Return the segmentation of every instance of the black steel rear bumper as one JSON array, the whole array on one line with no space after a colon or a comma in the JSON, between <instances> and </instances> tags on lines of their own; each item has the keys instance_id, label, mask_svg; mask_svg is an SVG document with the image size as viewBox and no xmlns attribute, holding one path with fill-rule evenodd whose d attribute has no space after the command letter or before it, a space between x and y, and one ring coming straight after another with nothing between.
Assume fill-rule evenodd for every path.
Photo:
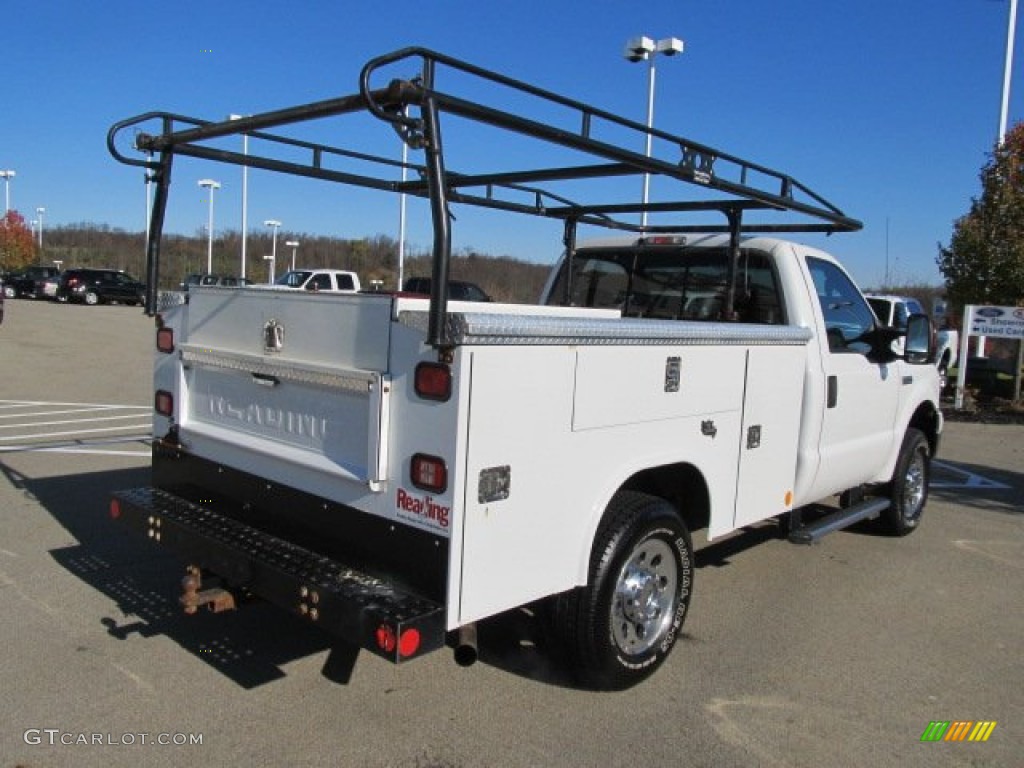
<instances>
[{"instance_id":1,"label":"black steel rear bumper","mask_svg":"<svg viewBox=\"0 0 1024 768\"><path fill-rule=\"evenodd\" d=\"M149 539L184 556L190 563L221 577L228 582L312 622L350 644L364 648L397 663L443 647L445 640L444 609L440 604L405 591L392 584L162 490L151 486L114 492L111 504L111 516L146 534Z\"/></svg>"}]
</instances>

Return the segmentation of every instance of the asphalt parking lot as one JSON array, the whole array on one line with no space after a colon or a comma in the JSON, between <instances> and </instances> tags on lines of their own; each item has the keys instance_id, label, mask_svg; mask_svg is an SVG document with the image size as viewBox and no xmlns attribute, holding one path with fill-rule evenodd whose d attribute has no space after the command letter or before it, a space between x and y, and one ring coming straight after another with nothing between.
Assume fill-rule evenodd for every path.
<instances>
[{"instance_id":1,"label":"asphalt parking lot","mask_svg":"<svg viewBox=\"0 0 1024 768\"><path fill-rule=\"evenodd\" d=\"M363 653L346 685L333 680L328 637L271 607L257 604L231 614L183 616L175 604L183 565L107 520L108 492L148 482L147 422L153 323L134 308L70 306L10 300L0 332L0 642L0 768L51 766L303 765L432 768L489 766L1020 766L1024 743L1024 426L949 423L933 479L932 496L920 531L898 541L862 530L841 531L808 548L788 544L767 524L714 544L698 541L694 602L680 644L658 675L629 692L600 694L576 690L544 652L543 639L527 611L500 616L481 625L481 663L464 670L444 650L399 668ZM986 742L921 741L933 721L996 722Z\"/></svg>"}]
</instances>

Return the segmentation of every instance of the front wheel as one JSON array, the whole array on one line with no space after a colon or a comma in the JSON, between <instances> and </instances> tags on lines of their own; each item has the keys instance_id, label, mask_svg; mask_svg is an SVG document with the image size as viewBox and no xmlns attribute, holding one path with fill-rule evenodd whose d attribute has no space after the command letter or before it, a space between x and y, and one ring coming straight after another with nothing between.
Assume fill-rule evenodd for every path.
<instances>
[{"instance_id":1,"label":"front wheel","mask_svg":"<svg viewBox=\"0 0 1024 768\"><path fill-rule=\"evenodd\" d=\"M884 530L891 535L904 536L914 531L919 525L927 499L930 474L931 452L929 444L924 434L917 429L909 428L905 434L889 491L891 506L881 515L880 522Z\"/></svg>"},{"instance_id":2,"label":"front wheel","mask_svg":"<svg viewBox=\"0 0 1024 768\"><path fill-rule=\"evenodd\" d=\"M661 498L626 490L615 495L597 532L592 552L588 585L556 597L553 612L554 630L562 642L579 681L589 688L608 690L629 688L647 677L664 662L675 643L685 619L693 586L693 558L690 534L674 508Z\"/></svg>"}]
</instances>

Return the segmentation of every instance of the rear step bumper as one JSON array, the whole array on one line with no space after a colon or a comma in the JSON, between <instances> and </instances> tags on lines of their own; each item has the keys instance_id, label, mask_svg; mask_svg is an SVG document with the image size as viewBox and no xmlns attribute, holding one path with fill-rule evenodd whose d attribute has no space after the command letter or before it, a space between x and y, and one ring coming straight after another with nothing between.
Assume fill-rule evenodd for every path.
<instances>
[{"instance_id":1,"label":"rear step bumper","mask_svg":"<svg viewBox=\"0 0 1024 768\"><path fill-rule=\"evenodd\" d=\"M198 566L313 623L350 644L365 648L397 664L445 646L444 610L441 605L408 592L380 579L159 489L144 487L114 492L111 502L111 517L145 533L149 539L171 549Z\"/></svg>"}]
</instances>

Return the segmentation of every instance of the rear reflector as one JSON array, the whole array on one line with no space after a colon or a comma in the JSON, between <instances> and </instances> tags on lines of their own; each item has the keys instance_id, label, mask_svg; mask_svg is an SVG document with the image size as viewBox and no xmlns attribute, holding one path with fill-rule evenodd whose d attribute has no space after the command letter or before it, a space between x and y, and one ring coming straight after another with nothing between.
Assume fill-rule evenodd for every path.
<instances>
[{"instance_id":1,"label":"rear reflector","mask_svg":"<svg viewBox=\"0 0 1024 768\"><path fill-rule=\"evenodd\" d=\"M174 409L174 399L172 393L162 390L158 390L155 394L154 405L156 412L165 417L172 417Z\"/></svg>"},{"instance_id":2,"label":"rear reflector","mask_svg":"<svg viewBox=\"0 0 1024 768\"><path fill-rule=\"evenodd\" d=\"M159 328L156 335L156 345L159 352L166 353L172 353L174 350L174 336L173 329L168 327Z\"/></svg>"},{"instance_id":3,"label":"rear reflector","mask_svg":"<svg viewBox=\"0 0 1024 768\"><path fill-rule=\"evenodd\" d=\"M410 470L411 482L417 487L438 494L443 493L447 488L447 470L444 460L439 457L422 454L416 454L412 457Z\"/></svg>"},{"instance_id":4,"label":"rear reflector","mask_svg":"<svg viewBox=\"0 0 1024 768\"><path fill-rule=\"evenodd\" d=\"M451 395L452 378L450 369L446 364L421 362L416 366L414 378L414 388L417 395L425 399L441 401L447 401Z\"/></svg>"},{"instance_id":5,"label":"rear reflector","mask_svg":"<svg viewBox=\"0 0 1024 768\"><path fill-rule=\"evenodd\" d=\"M409 628L402 632L398 645L399 655L403 657L409 657L415 654L419 650L421 639L420 632L414 628Z\"/></svg>"},{"instance_id":6,"label":"rear reflector","mask_svg":"<svg viewBox=\"0 0 1024 768\"><path fill-rule=\"evenodd\" d=\"M386 624L381 624L376 631L376 640L378 647L386 653L390 653L394 651L397 641L394 630Z\"/></svg>"}]
</instances>

